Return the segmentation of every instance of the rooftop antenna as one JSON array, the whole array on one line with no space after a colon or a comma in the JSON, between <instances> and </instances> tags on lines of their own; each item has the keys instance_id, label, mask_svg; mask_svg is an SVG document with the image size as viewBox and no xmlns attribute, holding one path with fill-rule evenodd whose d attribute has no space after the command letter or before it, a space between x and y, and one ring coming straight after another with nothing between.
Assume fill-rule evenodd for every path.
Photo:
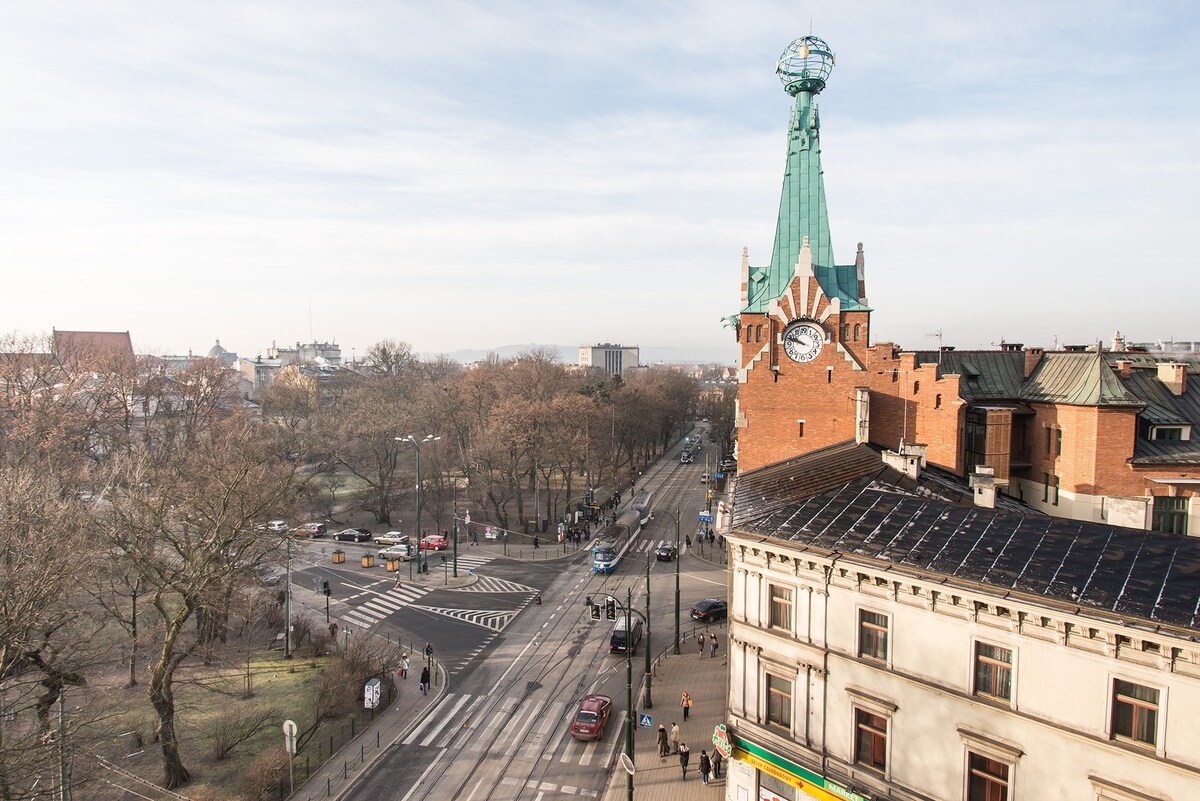
<instances>
[{"instance_id":1,"label":"rooftop antenna","mask_svg":"<svg viewBox=\"0 0 1200 801\"><path fill-rule=\"evenodd\" d=\"M938 365L941 366L942 356L943 334L943 330L940 328L933 332L924 334L924 338L936 338L938 343Z\"/></svg>"}]
</instances>

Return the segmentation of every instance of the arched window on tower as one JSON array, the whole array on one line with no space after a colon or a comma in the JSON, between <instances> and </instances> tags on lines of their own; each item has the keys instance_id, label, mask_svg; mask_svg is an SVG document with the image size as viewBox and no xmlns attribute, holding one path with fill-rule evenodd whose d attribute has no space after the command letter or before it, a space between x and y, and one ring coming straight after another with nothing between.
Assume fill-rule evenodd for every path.
<instances>
[{"instance_id":1,"label":"arched window on tower","mask_svg":"<svg viewBox=\"0 0 1200 801\"><path fill-rule=\"evenodd\" d=\"M855 324L853 331L853 337L854 341L858 342L860 338L861 328L861 324Z\"/></svg>"},{"instance_id":2,"label":"arched window on tower","mask_svg":"<svg viewBox=\"0 0 1200 801\"><path fill-rule=\"evenodd\" d=\"M755 332L755 342L762 342L762 325L757 325Z\"/></svg>"},{"instance_id":3,"label":"arched window on tower","mask_svg":"<svg viewBox=\"0 0 1200 801\"><path fill-rule=\"evenodd\" d=\"M919 393L920 383L919 381L913 381L913 395L917 395Z\"/></svg>"},{"instance_id":4,"label":"arched window on tower","mask_svg":"<svg viewBox=\"0 0 1200 801\"><path fill-rule=\"evenodd\" d=\"M895 369L892 370L891 377L892 383L896 383L898 379L898 371Z\"/></svg>"},{"instance_id":5,"label":"arched window on tower","mask_svg":"<svg viewBox=\"0 0 1200 801\"><path fill-rule=\"evenodd\" d=\"M935 397L935 401L934 408L936 409L940 409L942 404L942 395L938 393Z\"/></svg>"},{"instance_id":6,"label":"arched window on tower","mask_svg":"<svg viewBox=\"0 0 1200 801\"><path fill-rule=\"evenodd\" d=\"M842 335L842 341L849 341L850 337L850 323L843 324Z\"/></svg>"}]
</instances>

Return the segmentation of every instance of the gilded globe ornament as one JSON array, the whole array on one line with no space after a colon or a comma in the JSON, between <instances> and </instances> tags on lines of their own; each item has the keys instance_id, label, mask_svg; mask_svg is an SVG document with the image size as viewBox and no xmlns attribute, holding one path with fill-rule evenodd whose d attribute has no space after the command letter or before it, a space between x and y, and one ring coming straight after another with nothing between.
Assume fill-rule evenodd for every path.
<instances>
[{"instance_id":1,"label":"gilded globe ornament","mask_svg":"<svg viewBox=\"0 0 1200 801\"><path fill-rule=\"evenodd\" d=\"M823 88L835 62L835 57L828 44L818 37L810 35L796 39L784 50L777 63L776 71L786 91L793 96L801 92L819 93Z\"/></svg>"}]
</instances>

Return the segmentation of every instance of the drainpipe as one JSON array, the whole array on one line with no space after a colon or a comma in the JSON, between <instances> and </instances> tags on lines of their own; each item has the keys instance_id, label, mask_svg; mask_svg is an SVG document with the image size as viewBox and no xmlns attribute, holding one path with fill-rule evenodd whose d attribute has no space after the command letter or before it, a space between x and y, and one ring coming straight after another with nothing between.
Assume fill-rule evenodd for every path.
<instances>
[{"instance_id":1,"label":"drainpipe","mask_svg":"<svg viewBox=\"0 0 1200 801\"><path fill-rule=\"evenodd\" d=\"M835 554L825 572L825 600L823 612L822 653L823 688L822 711L821 773L824 777L827 773L828 750L827 745L828 695L829 673L828 610L831 596L830 589L835 566L841 554Z\"/></svg>"}]
</instances>

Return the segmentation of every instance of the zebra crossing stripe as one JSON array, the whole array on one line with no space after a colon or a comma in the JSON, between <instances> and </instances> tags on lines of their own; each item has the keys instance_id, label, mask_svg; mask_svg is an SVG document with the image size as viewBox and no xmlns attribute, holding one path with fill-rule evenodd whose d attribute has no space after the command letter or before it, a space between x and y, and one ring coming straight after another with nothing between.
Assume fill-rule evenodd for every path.
<instances>
[{"instance_id":1,"label":"zebra crossing stripe","mask_svg":"<svg viewBox=\"0 0 1200 801\"><path fill-rule=\"evenodd\" d=\"M429 715L403 740L402 744L407 745L413 744L417 739L421 737L425 729L436 720L440 719L444 710L455 696L448 694L441 699Z\"/></svg>"},{"instance_id":2,"label":"zebra crossing stripe","mask_svg":"<svg viewBox=\"0 0 1200 801\"><path fill-rule=\"evenodd\" d=\"M456 619L496 631L502 631L515 616L519 610L507 610L503 611L487 610L474 610L443 608L413 605L414 608Z\"/></svg>"},{"instance_id":3,"label":"zebra crossing stripe","mask_svg":"<svg viewBox=\"0 0 1200 801\"><path fill-rule=\"evenodd\" d=\"M538 589L503 579L484 576L478 576L476 583L456 589L463 592L506 593L537 593Z\"/></svg>"},{"instance_id":4,"label":"zebra crossing stripe","mask_svg":"<svg viewBox=\"0 0 1200 801\"><path fill-rule=\"evenodd\" d=\"M440 721L428 735L419 743L423 746L429 746L456 717L459 710L471 700L473 696L465 694L459 698L458 702L443 715L441 716ZM452 727L451 732L456 731Z\"/></svg>"}]
</instances>

